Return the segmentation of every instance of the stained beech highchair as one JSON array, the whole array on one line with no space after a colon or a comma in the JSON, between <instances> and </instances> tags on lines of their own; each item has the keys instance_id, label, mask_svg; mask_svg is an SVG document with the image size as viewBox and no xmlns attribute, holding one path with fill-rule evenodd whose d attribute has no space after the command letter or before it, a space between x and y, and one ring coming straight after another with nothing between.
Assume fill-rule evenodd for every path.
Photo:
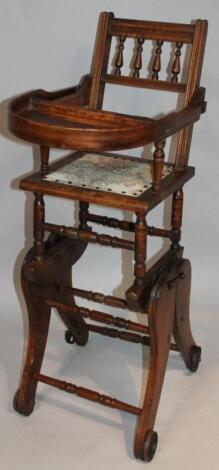
<instances>
[{"instance_id":1,"label":"stained beech highchair","mask_svg":"<svg viewBox=\"0 0 219 470\"><path fill-rule=\"evenodd\" d=\"M28 415L33 411L38 381L44 383L80 397L138 416L134 444L134 454L136 458L149 461L153 458L157 445L157 436L154 426L170 349L180 352L187 368L195 373L200 362L201 348L196 345L191 332L189 314L191 275L190 261L183 258L183 248L180 244L183 203L183 185L194 176L194 167L187 166L194 124L206 108L204 88L199 87L207 30L207 20L198 20L191 24L178 24L115 18L113 13L104 12L100 14L90 75L83 76L78 86L55 92L47 92L40 89L24 95L11 101L9 108L9 128L17 137L39 145L41 157L41 167L39 172L25 178L20 183L21 189L34 192L34 239L33 246L24 259L21 276L23 291L27 306L29 319L29 337L26 359L20 385L14 400L15 408L21 414ZM134 406L89 389L40 373L49 329L50 313L52 308L56 308L67 329L65 338L67 342L85 346L89 338L89 331L119 339L149 346L150 352L148 379L142 406ZM71 279L71 269L84 253L89 242L134 251L134 281L121 298L72 286ZM139 116L116 113L102 110L105 84L123 85L161 91L185 94L182 108L155 119ZM59 225L45 221L44 194L79 201L79 225L75 227ZM126 309L148 316L148 326L103 312L82 307L76 304L75 296L119 309ZM147 226L145 215L172 194L172 206L169 229ZM162 237L170 240L169 248L150 269L146 269L146 249L148 236ZM135 212L135 223L89 212L89 203L94 205ZM154 142L153 159L138 158L111 152L143 146ZM174 44L171 57L170 72L166 80L159 79L163 43ZM92 231L90 223L99 224L133 233L133 241ZM122 75L123 59L126 38L132 38L135 46L130 75ZM154 45L150 74L146 77L142 67L143 49L146 40L152 41ZM177 133L178 137L174 163L165 162L164 150L166 139ZM52 147L75 151L49 165L49 152ZM109 71L109 57L112 37L117 38L117 50L115 56L113 72ZM187 78L182 80L181 51L189 45L190 56L186 55L187 67ZM98 322L111 326L97 326Z\"/></svg>"}]
</instances>

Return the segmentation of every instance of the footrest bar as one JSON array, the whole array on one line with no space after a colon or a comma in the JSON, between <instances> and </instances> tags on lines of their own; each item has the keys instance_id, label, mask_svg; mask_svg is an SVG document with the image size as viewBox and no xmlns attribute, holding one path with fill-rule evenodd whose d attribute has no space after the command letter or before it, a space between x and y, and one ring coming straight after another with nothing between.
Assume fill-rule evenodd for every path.
<instances>
[{"instance_id":1,"label":"footrest bar","mask_svg":"<svg viewBox=\"0 0 219 470\"><path fill-rule=\"evenodd\" d=\"M83 289L76 288L64 287L60 286L59 289L62 292L72 292L72 295L75 296L82 298L98 303L102 303L109 306L117 308L125 309L129 309L126 300L124 299L108 295L105 295L101 293L97 292L88 291Z\"/></svg>"},{"instance_id":2,"label":"footrest bar","mask_svg":"<svg viewBox=\"0 0 219 470\"><path fill-rule=\"evenodd\" d=\"M71 313L78 314L85 318L90 318L91 320L116 326L119 328L123 328L125 329L134 331L145 334L149 334L149 327L124 319L120 317L115 317L112 315L82 307L79 307L75 305L71 306L58 301L51 299L49 299L45 302L52 307Z\"/></svg>"},{"instance_id":3,"label":"footrest bar","mask_svg":"<svg viewBox=\"0 0 219 470\"><path fill-rule=\"evenodd\" d=\"M38 381L62 390L66 392L91 401L101 404L101 405L120 410L135 415L141 415L142 409L126 403L118 400L109 396L101 394L93 390L78 386L74 384L70 383L57 379L41 374L34 374L33 378Z\"/></svg>"},{"instance_id":4,"label":"footrest bar","mask_svg":"<svg viewBox=\"0 0 219 470\"><path fill-rule=\"evenodd\" d=\"M128 221L124 220L120 220L118 219L105 216L98 215L96 214L88 213L86 220L94 223L113 228L131 232L135 232L135 223ZM153 236L165 238L171 238L173 234L173 231L162 228L150 226L147 226L147 234L151 236Z\"/></svg>"},{"instance_id":5,"label":"footrest bar","mask_svg":"<svg viewBox=\"0 0 219 470\"><path fill-rule=\"evenodd\" d=\"M96 232L65 226L48 223L44 223L44 230L52 233L56 233L73 239L78 239L87 242L93 243L97 243L104 246L110 246L113 248L118 248L131 250L133 251L135 247L135 243L131 241L117 237L113 237L109 235L96 233Z\"/></svg>"},{"instance_id":6,"label":"footrest bar","mask_svg":"<svg viewBox=\"0 0 219 470\"><path fill-rule=\"evenodd\" d=\"M99 215L88 212L86 219L91 222L105 226L106 226L117 229L133 232L135 232L135 223L124 220L121 220L114 218Z\"/></svg>"},{"instance_id":7,"label":"footrest bar","mask_svg":"<svg viewBox=\"0 0 219 470\"><path fill-rule=\"evenodd\" d=\"M143 336L133 333L124 331L120 331L114 328L103 327L96 325L87 324L88 328L90 331L114 338L117 338L121 340L135 343L139 344L148 345L150 344L150 337L148 336Z\"/></svg>"},{"instance_id":8,"label":"footrest bar","mask_svg":"<svg viewBox=\"0 0 219 470\"><path fill-rule=\"evenodd\" d=\"M105 336L108 336L112 338L116 338L121 340L149 346L150 346L151 342L150 340L150 336L145 336L118 330L114 328L102 327L95 325L87 324L89 330L93 332L101 334ZM179 350L175 343L171 343L170 346L170 350L176 351L179 352Z\"/></svg>"},{"instance_id":9,"label":"footrest bar","mask_svg":"<svg viewBox=\"0 0 219 470\"><path fill-rule=\"evenodd\" d=\"M46 300L46 304L51 307L56 308L65 312L70 313L81 315L83 317L101 323L112 324L118 327L133 331L136 331L148 335L146 336L136 335L133 333L120 332L118 330L111 328L104 328L91 325L92 331L108 336L121 339L127 341L144 344L145 345L150 345L150 332L148 327L119 317L115 317L109 314L94 310L89 310L88 308L80 307L73 305L71 306L58 301L51 299ZM177 347L174 343L171 342L170 349L175 351L179 351Z\"/></svg>"}]
</instances>

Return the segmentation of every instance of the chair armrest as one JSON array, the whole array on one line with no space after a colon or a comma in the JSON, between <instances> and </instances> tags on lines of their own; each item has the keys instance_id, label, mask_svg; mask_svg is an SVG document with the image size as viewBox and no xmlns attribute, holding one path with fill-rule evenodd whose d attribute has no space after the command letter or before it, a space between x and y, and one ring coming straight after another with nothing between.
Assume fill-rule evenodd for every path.
<instances>
[{"instance_id":1,"label":"chair armrest","mask_svg":"<svg viewBox=\"0 0 219 470\"><path fill-rule=\"evenodd\" d=\"M204 101L205 93L205 89L200 86L194 93L189 105L185 108L177 112L173 112L168 114L156 121L155 126L155 140L164 139L174 134L180 130L195 122L199 120L201 114L206 111L206 102Z\"/></svg>"},{"instance_id":2,"label":"chair armrest","mask_svg":"<svg viewBox=\"0 0 219 470\"><path fill-rule=\"evenodd\" d=\"M166 142L166 138L174 134L182 129L187 127L191 125L195 122L199 120L201 114L206 111L206 102L204 101L205 95L205 89L200 87L196 89L187 107L182 110L177 112L173 112L166 115L155 122L154 129L154 136L155 150L153 156L153 187L154 191L160 190L160 186L162 174L165 155L163 150Z\"/></svg>"}]
</instances>

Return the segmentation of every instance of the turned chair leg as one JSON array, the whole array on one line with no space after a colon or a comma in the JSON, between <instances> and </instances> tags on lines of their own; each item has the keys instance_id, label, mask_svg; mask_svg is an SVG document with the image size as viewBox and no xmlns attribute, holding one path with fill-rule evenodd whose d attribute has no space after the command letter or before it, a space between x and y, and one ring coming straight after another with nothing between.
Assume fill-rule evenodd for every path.
<instances>
[{"instance_id":1,"label":"turned chair leg","mask_svg":"<svg viewBox=\"0 0 219 470\"><path fill-rule=\"evenodd\" d=\"M40 373L40 372L45 350L49 328L51 308L38 298L33 296L31 290L31 285L22 271L22 287L27 307L29 324L29 331L28 344L25 363L19 388L14 399L14 409L20 413L27 416L30 415L34 408L37 385L37 381L33 377L34 373Z\"/></svg>"},{"instance_id":2,"label":"turned chair leg","mask_svg":"<svg viewBox=\"0 0 219 470\"><path fill-rule=\"evenodd\" d=\"M175 302L176 288L169 288L168 284L171 274L163 273L159 278L152 290L150 298L148 316L150 335L150 354L148 380L143 405L142 412L138 420L135 436L134 447L134 453L136 458L146 461L151 461L156 451L157 443L157 433L153 430L161 393L170 347L171 337L173 329L175 306Z\"/></svg>"},{"instance_id":3,"label":"turned chair leg","mask_svg":"<svg viewBox=\"0 0 219 470\"><path fill-rule=\"evenodd\" d=\"M183 278L176 288L176 306L174 326L174 338L177 346L181 353L186 365L188 369L194 372L198 369L199 363L201 359L201 348L197 346L191 332L189 308L190 300L191 278L191 264L188 259L184 259L180 270L183 274Z\"/></svg>"}]
</instances>

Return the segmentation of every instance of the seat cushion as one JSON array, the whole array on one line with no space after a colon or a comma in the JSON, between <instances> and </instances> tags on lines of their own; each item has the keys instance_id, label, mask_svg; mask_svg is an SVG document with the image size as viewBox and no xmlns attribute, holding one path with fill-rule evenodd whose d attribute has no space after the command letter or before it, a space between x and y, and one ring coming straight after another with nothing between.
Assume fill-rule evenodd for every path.
<instances>
[{"instance_id":1,"label":"seat cushion","mask_svg":"<svg viewBox=\"0 0 219 470\"><path fill-rule=\"evenodd\" d=\"M96 153L84 153L83 155L67 164L57 170L50 173L44 177L45 180L79 187L89 189L111 192L137 197L152 185L152 181L153 163L139 158L130 158L126 156L98 154ZM163 173L163 178L172 171L172 167L168 165L164 164Z\"/></svg>"}]
</instances>

